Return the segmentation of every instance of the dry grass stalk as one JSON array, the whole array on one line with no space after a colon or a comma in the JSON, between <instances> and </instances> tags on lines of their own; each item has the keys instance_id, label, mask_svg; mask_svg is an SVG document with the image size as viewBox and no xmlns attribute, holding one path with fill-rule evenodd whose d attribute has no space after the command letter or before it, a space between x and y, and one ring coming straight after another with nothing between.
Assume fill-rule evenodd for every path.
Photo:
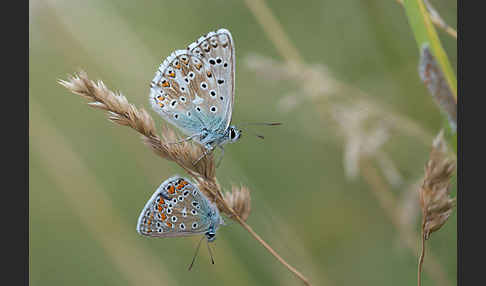
<instances>
[{"instance_id":1,"label":"dry grass stalk","mask_svg":"<svg viewBox=\"0 0 486 286\"><path fill-rule=\"evenodd\" d=\"M438 12L431 4L428 0L424 0L424 3L429 13L430 17L431 20L433 24L442 29L457 40L457 32L444 21Z\"/></svg>"},{"instance_id":2,"label":"dry grass stalk","mask_svg":"<svg viewBox=\"0 0 486 286\"><path fill-rule=\"evenodd\" d=\"M72 92L91 101L87 104L93 107L107 111L109 115L109 120L117 124L131 127L142 135L142 140L158 155L163 158L176 163L192 176L199 187L211 201L215 203L220 211L236 221L244 228L282 264L307 285L311 285L306 277L289 264L258 235L253 230L245 221L250 212L250 195L248 189L238 191L234 189L230 195L225 195L230 201L226 201L215 175L215 164L213 154L205 156L195 165L192 163L204 153L203 147L186 141L176 144L169 144L175 142L179 142L184 139L167 126L163 126L163 135L158 137L153 119L143 108L138 109L127 100L122 94L113 92L106 87L102 81L95 82L89 79L86 72L82 71L75 75L68 77L68 81L61 80L57 82Z\"/></svg>"},{"instance_id":3,"label":"dry grass stalk","mask_svg":"<svg viewBox=\"0 0 486 286\"><path fill-rule=\"evenodd\" d=\"M421 243L422 247L421 254L419 258L418 269L418 285L421 285L421 273L425 252L425 240L429 239L431 234L441 228L448 219L456 203L456 199L450 197L450 181L455 169L455 164L454 160L450 158L447 152L447 147L442 130L436 138L433 143L429 161L425 164L425 177L422 185L419 191L419 200L422 211L422 232Z\"/></svg>"},{"instance_id":4,"label":"dry grass stalk","mask_svg":"<svg viewBox=\"0 0 486 286\"><path fill-rule=\"evenodd\" d=\"M429 13L430 19L433 24L438 27L442 29L448 34L453 37L457 40L457 31L451 27L442 19L440 15L437 11L430 3L428 0L424 0L424 3ZM397 0L397 2L403 5L403 0Z\"/></svg>"}]
</instances>

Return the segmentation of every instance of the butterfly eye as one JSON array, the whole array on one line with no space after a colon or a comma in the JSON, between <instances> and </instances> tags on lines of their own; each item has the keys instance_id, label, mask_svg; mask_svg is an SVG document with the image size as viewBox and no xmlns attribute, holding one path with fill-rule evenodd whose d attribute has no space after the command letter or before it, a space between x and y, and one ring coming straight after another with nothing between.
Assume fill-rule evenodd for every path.
<instances>
[{"instance_id":1,"label":"butterfly eye","mask_svg":"<svg viewBox=\"0 0 486 286\"><path fill-rule=\"evenodd\" d=\"M210 60L209 58L209 62L211 65L215 65L216 63L216 61L215 60L211 58Z\"/></svg>"},{"instance_id":2,"label":"butterfly eye","mask_svg":"<svg viewBox=\"0 0 486 286\"><path fill-rule=\"evenodd\" d=\"M192 79L193 79L195 75L194 72L191 72L187 75Z\"/></svg>"},{"instance_id":3,"label":"butterfly eye","mask_svg":"<svg viewBox=\"0 0 486 286\"><path fill-rule=\"evenodd\" d=\"M215 90L211 90L210 93L211 97L215 97L216 95L216 91Z\"/></svg>"},{"instance_id":4,"label":"butterfly eye","mask_svg":"<svg viewBox=\"0 0 486 286\"><path fill-rule=\"evenodd\" d=\"M201 112L201 108L198 106L197 105L196 110L199 112Z\"/></svg>"},{"instance_id":5,"label":"butterfly eye","mask_svg":"<svg viewBox=\"0 0 486 286\"><path fill-rule=\"evenodd\" d=\"M224 83L224 80L220 79L221 80L217 80L217 83L221 85L222 84Z\"/></svg>"},{"instance_id":6,"label":"butterfly eye","mask_svg":"<svg viewBox=\"0 0 486 286\"><path fill-rule=\"evenodd\" d=\"M222 63L222 59L218 57L216 60L217 65L218 64L221 64Z\"/></svg>"},{"instance_id":7,"label":"butterfly eye","mask_svg":"<svg viewBox=\"0 0 486 286\"><path fill-rule=\"evenodd\" d=\"M210 109L210 110L212 113L216 113L217 112L217 108L214 106L213 105Z\"/></svg>"},{"instance_id":8,"label":"butterfly eye","mask_svg":"<svg viewBox=\"0 0 486 286\"><path fill-rule=\"evenodd\" d=\"M172 222L176 222L177 221L177 217L176 216L172 216L171 219Z\"/></svg>"},{"instance_id":9,"label":"butterfly eye","mask_svg":"<svg viewBox=\"0 0 486 286\"><path fill-rule=\"evenodd\" d=\"M201 86L202 89L206 89L207 87L207 83L206 82L202 82L200 86Z\"/></svg>"},{"instance_id":10,"label":"butterfly eye","mask_svg":"<svg viewBox=\"0 0 486 286\"><path fill-rule=\"evenodd\" d=\"M181 223L179 227L180 227L181 230L184 230L185 228L185 227L184 223Z\"/></svg>"},{"instance_id":11,"label":"butterfly eye","mask_svg":"<svg viewBox=\"0 0 486 286\"><path fill-rule=\"evenodd\" d=\"M231 140L235 140L234 139L236 136L236 131L235 133L234 129L230 129L230 136Z\"/></svg>"},{"instance_id":12,"label":"butterfly eye","mask_svg":"<svg viewBox=\"0 0 486 286\"><path fill-rule=\"evenodd\" d=\"M226 68L228 65L226 61L223 66Z\"/></svg>"},{"instance_id":13,"label":"butterfly eye","mask_svg":"<svg viewBox=\"0 0 486 286\"><path fill-rule=\"evenodd\" d=\"M192 228L195 229L199 226L198 225L195 221L192 225Z\"/></svg>"}]
</instances>

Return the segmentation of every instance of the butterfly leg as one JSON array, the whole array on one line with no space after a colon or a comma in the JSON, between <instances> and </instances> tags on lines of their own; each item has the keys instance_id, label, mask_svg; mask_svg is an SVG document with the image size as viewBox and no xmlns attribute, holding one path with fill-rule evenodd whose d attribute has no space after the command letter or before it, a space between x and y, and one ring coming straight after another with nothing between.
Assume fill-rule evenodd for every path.
<instances>
[{"instance_id":1,"label":"butterfly leg","mask_svg":"<svg viewBox=\"0 0 486 286\"><path fill-rule=\"evenodd\" d=\"M174 142L170 142L166 144L177 144L189 141L198 136L202 134L198 133L195 133L197 134L194 134L188 137L181 140Z\"/></svg>"},{"instance_id":2,"label":"butterfly leg","mask_svg":"<svg viewBox=\"0 0 486 286\"><path fill-rule=\"evenodd\" d=\"M224 156L224 147L220 145L219 147L221 148L222 152L219 159L218 160L217 165L216 163L216 168L218 168L221 163Z\"/></svg>"},{"instance_id":3,"label":"butterfly leg","mask_svg":"<svg viewBox=\"0 0 486 286\"><path fill-rule=\"evenodd\" d=\"M206 148L204 152L198 159L193 162L193 165L195 165L203 158L209 154L210 154L210 153L213 149L213 148L210 144L206 144Z\"/></svg>"}]
</instances>

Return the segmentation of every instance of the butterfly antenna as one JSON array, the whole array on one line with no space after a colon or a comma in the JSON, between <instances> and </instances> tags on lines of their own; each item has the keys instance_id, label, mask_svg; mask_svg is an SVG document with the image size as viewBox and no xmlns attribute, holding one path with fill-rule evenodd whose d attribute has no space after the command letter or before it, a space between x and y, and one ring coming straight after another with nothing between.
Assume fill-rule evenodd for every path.
<instances>
[{"instance_id":1,"label":"butterfly antenna","mask_svg":"<svg viewBox=\"0 0 486 286\"><path fill-rule=\"evenodd\" d=\"M255 123L243 123L240 125L260 125L271 126L275 126L282 125L282 123L278 122L257 122Z\"/></svg>"},{"instance_id":2,"label":"butterfly antenna","mask_svg":"<svg viewBox=\"0 0 486 286\"><path fill-rule=\"evenodd\" d=\"M276 122L273 123L269 122L257 122L255 123L242 123L241 125L245 126L252 125L260 125L271 126L275 126L282 125L282 123ZM264 136L250 131L249 133L250 133L261 139L264 139ZM248 131L250 130L246 129L244 130Z\"/></svg>"},{"instance_id":3,"label":"butterfly antenna","mask_svg":"<svg viewBox=\"0 0 486 286\"><path fill-rule=\"evenodd\" d=\"M190 265L188 269L189 272L191 270L193 266L199 250L202 240L206 237L203 236L199 242L194 256Z\"/></svg>"},{"instance_id":4,"label":"butterfly antenna","mask_svg":"<svg viewBox=\"0 0 486 286\"><path fill-rule=\"evenodd\" d=\"M209 245L209 241L207 241L207 247L210 255L211 261L211 263L214 264L213 254L212 253L211 249Z\"/></svg>"},{"instance_id":5,"label":"butterfly antenna","mask_svg":"<svg viewBox=\"0 0 486 286\"><path fill-rule=\"evenodd\" d=\"M249 133L261 139L264 139L264 136L253 132L247 129L244 129L244 131Z\"/></svg>"}]
</instances>

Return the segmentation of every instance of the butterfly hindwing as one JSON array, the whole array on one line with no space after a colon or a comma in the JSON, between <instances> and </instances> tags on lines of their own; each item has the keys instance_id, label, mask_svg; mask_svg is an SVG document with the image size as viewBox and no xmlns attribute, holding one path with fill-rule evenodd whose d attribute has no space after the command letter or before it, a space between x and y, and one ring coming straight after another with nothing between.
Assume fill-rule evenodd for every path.
<instances>
[{"instance_id":1,"label":"butterfly hindwing","mask_svg":"<svg viewBox=\"0 0 486 286\"><path fill-rule=\"evenodd\" d=\"M234 49L231 35L228 30L221 29L216 32L212 32L190 45L187 50L180 50L173 53L163 62L152 81L150 99L152 106L162 117L182 130L186 135L194 135L203 129L225 131L231 120L232 107L234 95Z\"/></svg>"},{"instance_id":2,"label":"butterfly hindwing","mask_svg":"<svg viewBox=\"0 0 486 286\"><path fill-rule=\"evenodd\" d=\"M203 233L208 230L211 222L205 215L210 211L211 206L209 202L195 185L188 180L179 176L174 176L164 181L155 192L146 204L139 217L137 225L137 232L143 235L160 237L181 236L195 235Z\"/></svg>"}]
</instances>

